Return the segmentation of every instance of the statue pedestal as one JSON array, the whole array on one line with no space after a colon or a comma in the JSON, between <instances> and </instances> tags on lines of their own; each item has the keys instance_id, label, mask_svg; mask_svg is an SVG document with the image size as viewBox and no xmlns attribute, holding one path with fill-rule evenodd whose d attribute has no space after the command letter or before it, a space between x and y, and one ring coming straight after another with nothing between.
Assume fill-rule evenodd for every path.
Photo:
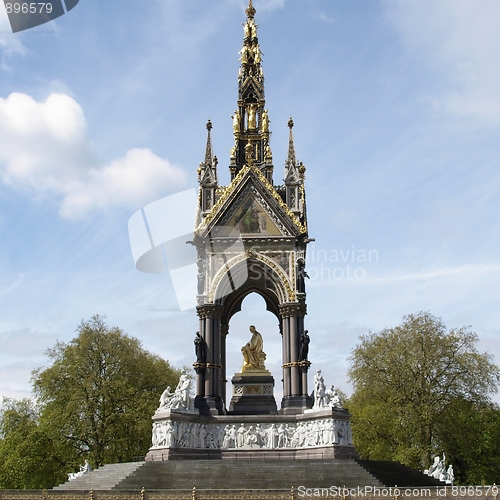
<instances>
[{"instance_id":1,"label":"statue pedestal","mask_svg":"<svg viewBox=\"0 0 500 500\"><path fill-rule=\"evenodd\" d=\"M228 414L241 415L277 414L277 407L274 395L274 379L271 373L267 370L249 370L242 373L237 373L232 377L233 395L230 402Z\"/></svg>"}]
</instances>

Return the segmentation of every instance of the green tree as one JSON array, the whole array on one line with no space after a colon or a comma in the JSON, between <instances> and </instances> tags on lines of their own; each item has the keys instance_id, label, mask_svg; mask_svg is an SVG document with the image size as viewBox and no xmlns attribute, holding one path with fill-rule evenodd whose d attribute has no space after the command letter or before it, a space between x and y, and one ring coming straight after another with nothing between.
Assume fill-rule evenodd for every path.
<instances>
[{"instance_id":1,"label":"green tree","mask_svg":"<svg viewBox=\"0 0 500 500\"><path fill-rule=\"evenodd\" d=\"M453 464L460 482L464 484L500 484L500 456L499 452L500 446L500 410L497 404L483 403L478 404L461 399L453 402L445 416L440 422L437 432L447 457L448 462Z\"/></svg>"},{"instance_id":2,"label":"green tree","mask_svg":"<svg viewBox=\"0 0 500 500\"><path fill-rule=\"evenodd\" d=\"M50 488L55 484L64 480L65 476L62 470L65 464L58 449L58 444L51 439L39 424L39 413L33 401L29 399L16 400L4 398L3 403L3 410L0 416L0 488L19 489Z\"/></svg>"},{"instance_id":3,"label":"green tree","mask_svg":"<svg viewBox=\"0 0 500 500\"><path fill-rule=\"evenodd\" d=\"M490 401L490 395L496 392L499 379L499 368L493 363L491 355L477 352L478 336L467 327L447 330L441 320L426 311L404 317L401 325L360 337L360 343L352 352L349 374L354 390L348 404L352 417L353 433L357 449L364 458L383 460L396 460L416 468L429 467L432 456L445 451L449 436L443 431L453 419L460 402L466 402L470 405L487 405Z\"/></svg>"},{"instance_id":4,"label":"green tree","mask_svg":"<svg viewBox=\"0 0 500 500\"><path fill-rule=\"evenodd\" d=\"M94 467L107 463L131 461L134 456L143 456L151 445L151 418L158 405L160 395L167 386L176 386L180 373L171 367L168 362L144 350L139 340L126 335L117 327L108 327L100 316L94 316L88 321L82 321L77 330L78 336L68 343L60 342L46 352L52 361L51 367L34 371L33 382L35 394L41 409L39 422L52 439L62 442L68 449L67 456L77 456L79 461L86 457Z\"/></svg>"}]
</instances>

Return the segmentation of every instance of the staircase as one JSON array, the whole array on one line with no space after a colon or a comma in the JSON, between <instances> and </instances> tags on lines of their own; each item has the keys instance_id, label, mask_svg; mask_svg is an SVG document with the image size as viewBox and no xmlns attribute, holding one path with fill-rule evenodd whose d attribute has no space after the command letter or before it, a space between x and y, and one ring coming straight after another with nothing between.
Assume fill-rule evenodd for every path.
<instances>
[{"instance_id":1,"label":"staircase","mask_svg":"<svg viewBox=\"0 0 500 500\"><path fill-rule=\"evenodd\" d=\"M332 486L347 486L383 485L353 460L295 460L291 461L229 460L216 461L204 460L187 461L149 462L122 481L119 485L119 489L139 489L143 487L155 489L188 489L193 487L207 489L269 489L278 490L301 486L319 488L328 488Z\"/></svg>"},{"instance_id":2,"label":"staircase","mask_svg":"<svg viewBox=\"0 0 500 500\"><path fill-rule=\"evenodd\" d=\"M386 486L413 487L445 486L446 483L425 475L421 472L404 465L397 462L383 461L357 460L358 463L371 474L376 477Z\"/></svg>"},{"instance_id":3,"label":"staircase","mask_svg":"<svg viewBox=\"0 0 500 500\"><path fill-rule=\"evenodd\" d=\"M383 486L378 480L353 460L337 460L288 460L284 461L236 460L188 460L157 462L144 462L107 465L70 482L57 486L56 490L141 490L144 486L145 490L188 490L194 487L201 489L257 489L288 490L292 486L303 486L309 488L328 488L332 486Z\"/></svg>"},{"instance_id":4,"label":"staircase","mask_svg":"<svg viewBox=\"0 0 500 500\"><path fill-rule=\"evenodd\" d=\"M132 463L109 464L85 474L73 480L62 484L54 488L54 490L110 490L139 468L144 465L144 462L130 462Z\"/></svg>"},{"instance_id":5,"label":"staircase","mask_svg":"<svg viewBox=\"0 0 500 500\"><path fill-rule=\"evenodd\" d=\"M254 490L258 489L279 490L289 490L291 486L310 488L328 488L332 486L354 488L369 486L429 487L442 486L445 484L397 462L368 461L348 459L301 460L241 460L237 459L215 460L173 460L161 462L140 462L106 465L70 482L64 483L54 489L58 490L133 490L140 491L143 487L147 490L191 490L194 486L198 489Z\"/></svg>"}]
</instances>

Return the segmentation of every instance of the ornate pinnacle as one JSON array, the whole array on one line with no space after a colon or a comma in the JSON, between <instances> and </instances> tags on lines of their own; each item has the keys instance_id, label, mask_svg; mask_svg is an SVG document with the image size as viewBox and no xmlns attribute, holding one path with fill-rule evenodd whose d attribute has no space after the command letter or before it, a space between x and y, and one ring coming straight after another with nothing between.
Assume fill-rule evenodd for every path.
<instances>
[{"instance_id":1,"label":"ornate pinnacle","mask_svg":"<svg viewBox=\"0 0 500 500\"><path fill-rule=\"evenodd\" d=\"M211 166L212 166L212 158L213 154L212 149L211 132L212 126L211 120L209 119L206 124L207 132L208 130L207 136L207 140L205 157L205 161L204 163L206 167Z\"/></svg>"},{"instance_id":2,"label":"ornate pinnacle","mask_svg":"<svg viewBox=\"0 0 500 500\"><path fill-rule=\"evenodd\" d=\"M296 158L294 145L293 134L292 130L294 125L293 118L292 120L291 116L288 122L288 126L290 130L289 138L288 155L286 165L287 163L288 168L293 168L296 164Z\"/></svg>"},{"instance_id":3,"label":"ornate pinnacle","mask_svg":"<svg viewBox=\"0 0 500 500\"><path fill-rule=\"evenodd\" d=\"M249 0L249 4L247 9L246 10L247 17L250 19L253 19L255 15L256 11L257 10L253 7L252 0Z\"/></svg>"}]
</instances>

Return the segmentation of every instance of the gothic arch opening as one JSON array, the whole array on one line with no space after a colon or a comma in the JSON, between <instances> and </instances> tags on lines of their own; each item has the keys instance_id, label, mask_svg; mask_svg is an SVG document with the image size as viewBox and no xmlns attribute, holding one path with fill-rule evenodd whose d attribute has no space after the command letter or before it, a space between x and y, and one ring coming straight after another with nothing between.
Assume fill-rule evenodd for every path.
<instances>
[{"instance_id":1,"label":"gothic arch opening","mask_svg":"<svg viewBox=\"0 0 500 500\"><path fill-rule=\"evenodd\" d=\"M249 325L254 325L263 337L266 356L265 366L272 373L276 381L275 396L281 399L282 395L282 386L280 382L282 375L282 340L278 318L271 312L266 309L266 300L257 292L251 292L243 298L240 311L234 314L230 320L229 327L229 332L226 338L226 367L228 381L236 373L241 371L243 359L241 349L250 339ZM230 399L231 385L229 381L226 398Z\"/></svg>"}]
</instances>

